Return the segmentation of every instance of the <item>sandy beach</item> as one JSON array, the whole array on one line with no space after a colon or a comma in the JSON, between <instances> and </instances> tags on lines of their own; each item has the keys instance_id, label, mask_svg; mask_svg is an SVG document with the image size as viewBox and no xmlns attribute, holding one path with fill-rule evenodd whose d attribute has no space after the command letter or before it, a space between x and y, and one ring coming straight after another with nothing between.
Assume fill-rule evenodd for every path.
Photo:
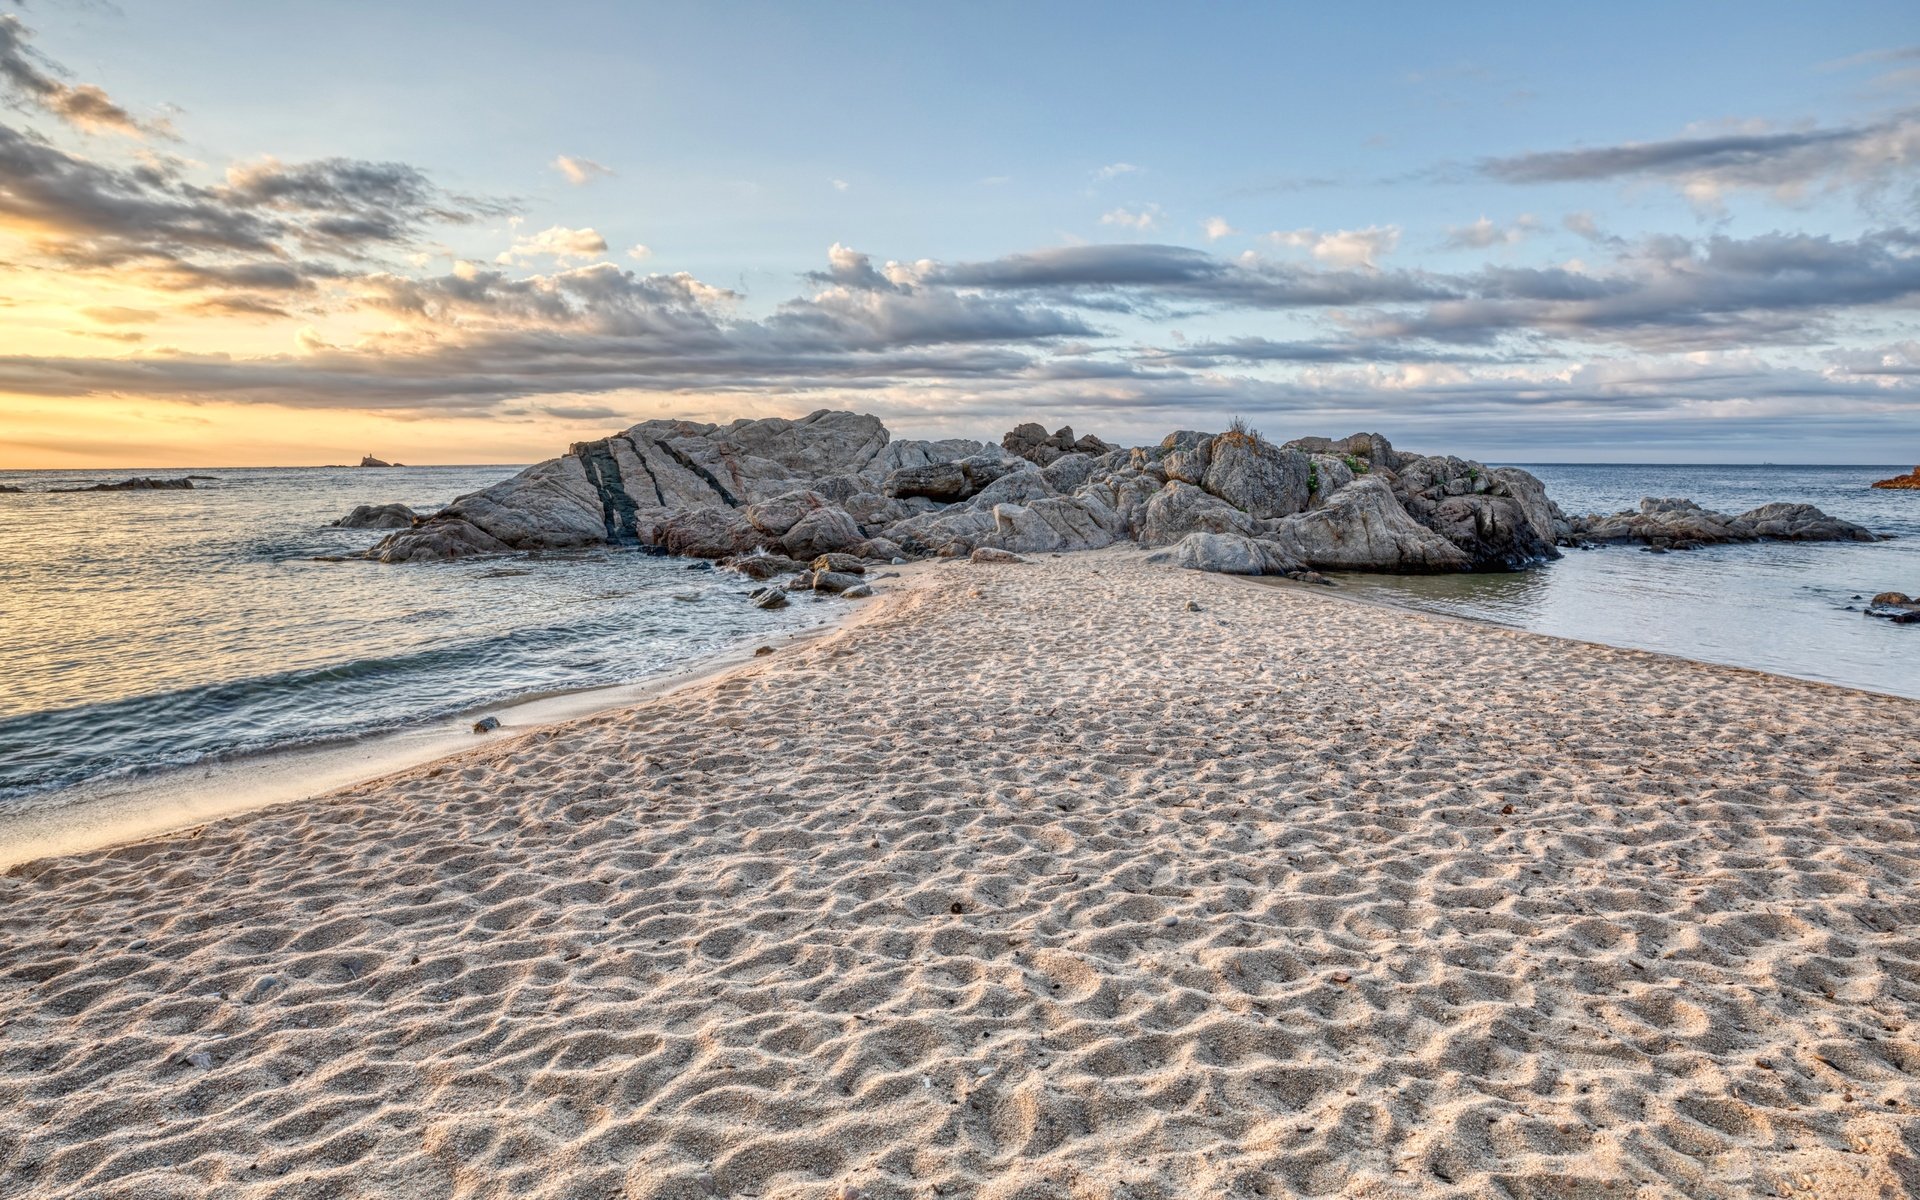
<instances>
[{"instance_id":1,"label":"sandy beach","mask_svg":"<svg viewBox=\"0 0 1920 1200\"><path fill-rule=\"evenodd\" d=\"M1166 1200L1177 1197L1902 1197L1920 1185L1920 703L1350 602L1330 590L1147 567L1134 549L994 564L917 565L846 627L638 705L539 731L339 792L112 849L22 864L0 878L0 1195L26 1197L701 1197Z\"/></svg>"}]
</instances>

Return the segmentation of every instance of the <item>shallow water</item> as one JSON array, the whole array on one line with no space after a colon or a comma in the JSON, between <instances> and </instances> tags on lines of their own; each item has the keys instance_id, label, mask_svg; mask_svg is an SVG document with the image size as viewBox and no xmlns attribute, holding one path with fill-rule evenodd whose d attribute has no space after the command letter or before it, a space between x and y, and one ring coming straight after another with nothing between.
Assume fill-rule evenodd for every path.
<instances>
[{"instance_id":1,"label":"shallow water","mask_svg":"<svg viewBox=\"0 0 1920 1200\"><path fill-rule=\"evenodd\" d=\"M1408 577L1351 574L1338 577L1353 593L1433 611L1490 620L1537 632L1648 650L1920 698L1920 629L1862 616L1863 598L1888 589L1920 595L1920 492L1874 491L1869 482L1905 472L1909 467L1520 465L1540 478L1568 514L1635 508L1643 496L1684 496L1718 511L1738 513L1771 501L1807 502L1897 540L1876 543L1747 544L1652 555L1632 546L1566 551L1563 560L1520 573Z\"/></svg>"},{"instance_id":2,"label":"shallow water","mask_svg":"<svg viewBox=\"0 0 1920 1200\"><path fill-rule=\"evenodd\" d=\"M363 550L385 534L327 527L358 503L399 501L425 511L513 473L511 466L454 468L208 470L192 491L44 495L31 490L183 472L0 472L0 483L31 489L27 495L0 495L0 806L76 783L288 747L361 737L521 696L634 681L743 642L819 623L827 610L803 603L778 614L755 609L741 598L750 585L734 574L688 570L686 561L613 551L401 567L311 560Z\"/></svg>"}]
</instances>

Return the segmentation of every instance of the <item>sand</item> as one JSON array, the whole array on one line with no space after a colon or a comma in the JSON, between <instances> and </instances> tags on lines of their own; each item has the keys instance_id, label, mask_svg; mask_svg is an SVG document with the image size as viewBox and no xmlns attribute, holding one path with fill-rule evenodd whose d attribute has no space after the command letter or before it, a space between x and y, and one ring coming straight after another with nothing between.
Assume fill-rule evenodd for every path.
<instances>
[{"instance_id":1,"label":"sand","mask_svg":"<svg viewBox=\"0 0 1920 1200\"><path fill-rule=\"evenodd\" d=\"M36 861L0 878L0 1193L10 1196L959 1197L1903 1197L1920 1183L1920 703L1347 602L1328 591L1147 568L1130 549L999 566L952 563L916 570L848 627L634 708L566 724L342 792L99 853Z\"/></svg>"}]
</instances>

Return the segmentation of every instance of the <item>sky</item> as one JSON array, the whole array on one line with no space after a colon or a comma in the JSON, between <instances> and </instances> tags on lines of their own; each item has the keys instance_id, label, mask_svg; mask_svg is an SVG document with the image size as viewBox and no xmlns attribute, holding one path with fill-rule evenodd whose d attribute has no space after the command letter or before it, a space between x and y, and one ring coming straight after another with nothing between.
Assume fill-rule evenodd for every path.
<instances>
[{"instance_id":1,"label":"sky","mask_svg":"<svg viewBox=\"0 0 1920 1200\"><path fill-rule=\"evenodd\" d=\"M0 0L0 468L325 464L370 454L411 463L528 462L651 417L726 420L842 407L880 415L897 436L990 437L1028 419L1133 444L1242 417L1273 438L1377 431L1408 447L1502 461L1909 463L1920 458L1920 7L1905 3L1495 4L569 3Z\"/></svg>"}]
</instances>

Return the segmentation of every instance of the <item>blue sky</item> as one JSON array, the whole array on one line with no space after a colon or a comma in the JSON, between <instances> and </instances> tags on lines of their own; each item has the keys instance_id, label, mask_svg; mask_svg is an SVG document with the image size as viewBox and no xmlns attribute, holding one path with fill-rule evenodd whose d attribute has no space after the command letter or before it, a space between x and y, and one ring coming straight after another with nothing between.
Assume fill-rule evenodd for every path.
<instances>
[{"instance_id":1,"label":"blue sky","mask_svg":"<svg viewBox=\"0 0 1920 1200\"><path fill-rule=\"evenodd\" d=\"M59 459L61 414L137 423L129 404L243 430L305 422L319 439L404 436L430 462L434 443L516 459L649 415L716 417L846 406L879 412L897 432L990 435L1027 418L1133 441L1242 414L1274 435L1376 429L1406 443L1504 458L1897 461L1920 454L1920 12L1910 4L1526 6L489 4L41 3L11 16L25 56L0 119L33 143L0 164L0 185L73 180L90 163L114 199L214 205L190 219L272 229L236 240L173 224L68 227L47 212L88 210L68 192L0 218L9 264L31 269L0 373L0 433ZM126 121L90 119L47 81L99 88ZM387 204L377 235L316 234L318 225ZM366 191L352 163L404 168L419 185ZM295 274L272 293L235 271L272 262ZM287 448L241 437L233 452L278 456Z\"/></svg>"}]
</instances>

